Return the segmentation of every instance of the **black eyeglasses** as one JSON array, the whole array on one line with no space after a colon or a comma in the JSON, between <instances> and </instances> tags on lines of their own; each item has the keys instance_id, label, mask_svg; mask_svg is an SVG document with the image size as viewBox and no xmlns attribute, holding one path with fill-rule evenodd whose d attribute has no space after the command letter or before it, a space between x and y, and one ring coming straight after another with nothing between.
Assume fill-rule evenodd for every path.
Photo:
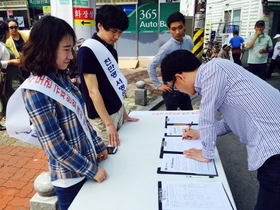
<instances>
[{"instance_id":1,"label":"black eyeglasses","mask_svg":"<svg viewBox=\"0 0 280 210\"><path fill-rule=\"evenodd\" d=\"M177 88L175 86L176 78L176 74L182 74L182 72L179 72L175 74L172 82L172 86L171 87L172 91L175 89L173 88Z\"/></svg>"},{"instance_id":2,"label":"black eyeglasses","mask_svg":"<svg viewBox=\"0 0 280 210\"><path fill-rule=\"evenodd\" d=\"M173 91L175 87L176 78L176 74L173 79L171 88L172 90Z\"/></svg>"},{"instance_id":3,"label":"black eyeglasses","mask_svg":"<svg viewBox=\"0 0 280 210\"><path fill-rule=\"evenodd\" d=\"M14 29L18 29L18 26L10 26L9 29L13 30Z\"/></svg>"}]
</instances>

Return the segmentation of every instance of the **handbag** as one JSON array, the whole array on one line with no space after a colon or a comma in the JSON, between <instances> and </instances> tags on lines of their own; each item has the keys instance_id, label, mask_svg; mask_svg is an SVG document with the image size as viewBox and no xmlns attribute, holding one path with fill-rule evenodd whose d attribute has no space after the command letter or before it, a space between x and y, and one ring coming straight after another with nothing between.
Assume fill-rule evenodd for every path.
<instances>
[{"instance_id":1,"label":"handbag","mask_svg":"<svg viewBox=\"0 0 280 210\"><path fill-rule=\"evenodd\" d=\"M280 62L280 55L277 55L275 59L276 61Z\"/></svg>"},{"instance_id":2,"label":"handbag","mask_svg":"<svg viewBox=\"0 0 280 210\"><path fill-rule=\"evenodd\" d=\"M0 70L0 95L4 95L6 91L6 73L5 73Z\"/></svg>"}]
</instances>

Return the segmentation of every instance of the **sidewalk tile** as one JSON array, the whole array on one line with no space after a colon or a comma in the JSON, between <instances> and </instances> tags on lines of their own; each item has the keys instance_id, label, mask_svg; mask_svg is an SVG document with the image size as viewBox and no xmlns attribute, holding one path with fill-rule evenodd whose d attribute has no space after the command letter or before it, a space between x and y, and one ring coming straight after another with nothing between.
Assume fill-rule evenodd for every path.
<instances>
[{"instance_id":1,"label":"sidewalk tile","mask_svg":"<svg viewBox=\"0 0 280 210\"><path fill-rule=\"evenodd\" d=\"M26 198L14 197L14 198L6 204L9 204L7 205L14 206L14 209L18 209L15 207L22 207L29 208L30 204L30 198Z\"/></svg>"},{"instance_id":2,"label":"sidewalk tile","mask_svg":"<svg viewBox=\"0 0 280 210\"><path fill-rule=\"evenodd\" d=\"M35 189L34 188L34 187L33 188L31 193L26 196L30 198L31 198L37 193ZM33 181L33 187L34 186L34 183Z\"/></svg>"},{"instance_id":3,"label":"sidewalk tile","mask_svg":"<svg viewBox=\"0 0 280 210\"><path fill-rule=\"evenodd\" d=\"M14 147L13 150L12 149L9 153L9 155L14 155L12 156L18 155L18 153L24 148L20 147Z\"/></svg>"},{"instance_id":4,"label":"sidewalk tile","mask_svg":"<svg viewBox=\"0 0 280 210\"><path fill-rule=\"evenodd\" d=\"M12 156L12 158L5 163L5 166L13 166L23 157L17 156Z\"/></svg>"},{"instance_id":5,"label":"sidewalk tile","mask_svg":"<svg viewBox=\"0 0 280 210\"><path fill-rule=\"evenodd\" d=\"M29 160L23 167L29 169L39 169L37 170L44 168L46 164L47 161L45 160L35 159L37 160L31 159L33 160Z\"/></svg>"},{"instance_id":6,"label":"sidewalk tile","mask_svg":"<svg viewBox=\"0 0 280 210\"><path fill-rule=\"evenodd\" d=\"M14 195L17 195L20 191L19 189L13 188L8 188L1 186L0 189L0 197L5 196L9 196L14 197Z\"/></svg>"},{"instance_id":7,"label":"sidewalk tile","mask_svg":"<svg viewBox=\"0 0 280 210\"><path fill-rule=\"evenodd\" d=\"M4 160L6 162L12 158L13 156L9 154L0 154L0 160ZM0 150L1 150L1 149L0 148ZM0 163L0 165L1 165L1 164Z\"/></svg>"},{"instance_id":8,"label":"sidewalk tile","mask_svg":"<svg viewBox=\"0 0 280 210\"><path fill-rule=\"evenodd\" d=\"M21 168L11 177L9 178L12 180L17 181L21 179L23 176L24 178L25 173L29 172L29 170L25 168Z\"/></svg>"},{"instance_id":9,"label":"sidewalk tile","mask_svg":"<svg viewBox=\"0 0 280 210\"><path fill-rule=\"evenodd\" d=\"M5 210L30 210L30 208L28 207L24 208L26 207L21 207L15 208L14 206L8 205L5 207Z\"/></svg>"},{"instance_id":10,"label":"sidewalk tile","mask_svg":"<svg viewBox=\"0 0 280 210\"><path fill-rule=\"evenodd\" d=\"M17 197L24 198L28 198L28 194L29 196L32 192L34 187L34 183L32 182L30 182L22 188L18 194L16 194Z\"/></svg>"},{"instance_id":11,"label":"sidewalk tile","mask_svg":"<svg viewBox=\"0 0 280 210\"><path fill-rule=\"evenodd\" d=\"M38 153L39 149L31 148L23 148L18 154L18 156L24 157L28 157L32 158L33 157Z\"/></svg>"},{"instance_id":12,"label":"sidewalk tile","mask_svg":"<svg viewBox=\"0 0 280 210\"><path fill-rule=\"evenodd\" d=\"M27 172L23 175L22 176L19 180L24 182L28 182L32 180L32 181L36 179L34 178L36 178L39 171L40 171L41 174L41 170L38 171L37 169L29 169L28 172Z\"/></svg>"},{"instance_id":13,"label":"sidewalk tile","mask_svg":"<svg viewBox=\"0 0 280 210\"><path fill-rule=\"evenodd\" d=\"M2 197L1 196L0 209L5 209L5 208L10 201L13 200L14 197L5 195Z\"/></svg>"},{"instance_id":14,"label":"sidewalk tile","mask_svg":"<svg viewBox=\"0 0 280 210\"><path fill-rule=\"evenodd\" d=\"M1 144L0 147L0 151L4 151L5 149L6 147L7 149L8 145Z\"/></svg>"},{"instance_id":15,"label":"sidewalk tile","mask_svg":"<svg viewBox=\"0 0 280 210\"><path fill-rule=\"evenodd\" d=\"M5 164L1 169L0 167L0 178L2 179L6 179L4 178L5 176L7 180L8 178L13 176L18 170L18 168L11 166L7 167Z\"/></svg>"},{"instance_id":16,"label":"sidewalk tile","mask_svg":"<svg viewBox=\"0 0 280 210\"><path fill-rule=\"evenodd\" d=\"M2 185L2 186L8 188L13 188L20 189L20 191L23 187L24 185L25 187L26 183L27 182L17 181L16 182L12 180L9 180Z\"/></svg>"},{"instance_id":17,"label":"sidewalk tile","mask_svg":"<svg viewBox=\"0 0 280 210\"><path fill-rule=\"evenodd\" d=\"M0 149L0 154L9 154L10 152L11 151L15 148L12 146L8 146L2 149Z\"/></svg>"},{"instance_id":18,"label":"sidewalk tile","mask_svg":"<svg viewBox=\"0 0 280 210\"><path fill-rule=\"evenodd\" d=\"M39 159L43 159L47 160L47 158L44 151L42 150L40 150L33 158Z\"/></svg>"},{"instance_id":19,"label":"sidewalk tile","mask_svg":"<svg viewBox=\"0 0 280 210\"><path fill-rule=\"evenodd\" d=\"M27 164L30 159L31 158L25 157L21 157L21 158L18 162L14 164L14 166L20 168Z\"/></svg>"},{"instance_id":20,"label":"sidewalk tile","mask_svg":"<svg viewBox=\"0 0 280 210\"><path fill-rule=\"evenodd\" d=\"M8 181L6 180L8 179L4 179L0 178L0 186L4 185L2 184Z\"/></svg>"}]
</instances>

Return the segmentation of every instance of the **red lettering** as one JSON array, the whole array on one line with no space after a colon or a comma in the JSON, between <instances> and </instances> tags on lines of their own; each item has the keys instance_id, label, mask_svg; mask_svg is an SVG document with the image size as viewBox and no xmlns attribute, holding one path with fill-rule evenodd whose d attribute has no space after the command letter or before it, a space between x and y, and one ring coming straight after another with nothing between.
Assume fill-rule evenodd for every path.
<instances>
[{"instance_id":1,"label":"red lettering","mask_svg":"<svg viewBox=\"0 0 280 210\"><path fill-rule=\"evenodd\" d=\"M51 79L47 77L45 81L44 86L47 88L51 88L52 84L52 80Z\"/></svg>"},{"instance_id":2,"label":"red lettering","mask_svg":"<svg viewBox=\"0 0 280 210\"><path fill-rule=\"evenodd\" d=\"M38 83L42 85L45 78L45 76L41 76L43 77L36 77L35 82L36 83Z\"/></svg>"},{"instance_id":3,"label":"red lettering","mask_svg":"<svg viewBox=\"0 0 280 210\"><path fill-rule=\"evenodd\" d=\"M60 87L57 85L55 85L54 88L54 92L58 94L60 93Z\"/></svg>"},{"instance_id":4,"label":"red lettering","mask_svg":"<svg viewBox=\"0 0 280 210\"><path fill-rule=\"evenodd\" d=\"M61 90L61 92L60 96L64 99L65 99L65 96L66 94L64 90Z\"/></svg>"}]
</instances>

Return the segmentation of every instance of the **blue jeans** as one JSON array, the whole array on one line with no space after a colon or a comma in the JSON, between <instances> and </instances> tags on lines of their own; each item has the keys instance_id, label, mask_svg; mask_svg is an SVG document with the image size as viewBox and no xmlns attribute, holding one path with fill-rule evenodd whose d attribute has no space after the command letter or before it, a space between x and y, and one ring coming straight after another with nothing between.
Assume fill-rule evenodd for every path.
<instances>
[{"instance_id":1,"label":"blue jeans","mask_svg":"<svg viewBox=\"0 0 280 210\"><path fill-rule=\"evenodd\" d=\"M261 78L261 79L266 80L267 70L267 63L263 63L265 64L248 64L248 71L256 75Z\"/></svg>"},{"instance_id":2,"label":"blue jeans","mask_svg":"<svg viewBox=\"0 0 280 210\"><path fill-rule=\"evenodd\" d=\"M258 169L258 173L257 177L259 182L259 191L258 196L257 203L255 207L255 210L279 210L280 208L280 154L273 156L266 160L266 162Z\"/></svg>"},{"instance_id":3,"label":"blue jeans","mask_svg":"<svg viewBox=\"0 0 280 210\"><path fill-rule=\"evenodd\" d=\"M67 188L56 187L54 186L55 191L57 196L58 196L58 202L60 210L67 210L78 193L82 187L85 182L86 182L86 178L80 182L74 185Z\"/></svg>"},{"instance_id":4,"label":"blue jeans","mask_svg":"<svg viewBox=\"0 0 280 210\"><path fill-rule=\"evenodd\" d=\"M168 92L163 92L163 94L162 94L166 108L166 110L177 110L178 108L178 107L182 110L193 110L190 97L188 94L182 93L183 92L172 90L174 91Z\"/></svg>"}]
</instances>

